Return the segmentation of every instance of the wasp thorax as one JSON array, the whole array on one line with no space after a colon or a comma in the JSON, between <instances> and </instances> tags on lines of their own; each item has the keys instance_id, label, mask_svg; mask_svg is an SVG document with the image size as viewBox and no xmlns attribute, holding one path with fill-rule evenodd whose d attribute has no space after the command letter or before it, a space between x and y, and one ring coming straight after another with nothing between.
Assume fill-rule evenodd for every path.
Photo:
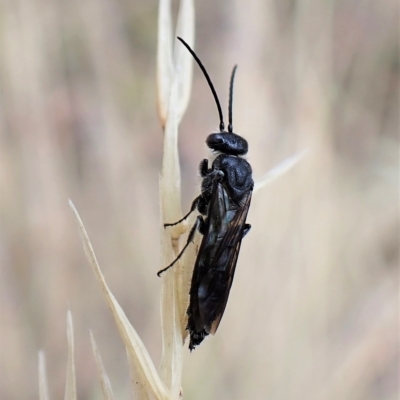
<instances>
[{"instance_id":1,"label":"wasp thorax","mask_svg":"<svg viewBox=\"0 0 400 400\"><path fill-rule=\"evenodd\" d=\"M209 148L216 151L227 154L232 155L243 155L247 153L248 149L248 144L246 140L240 136L234 133L230 132L222 132L210 134L207 138L206 142Z\"/></svg>"}]
</instances>

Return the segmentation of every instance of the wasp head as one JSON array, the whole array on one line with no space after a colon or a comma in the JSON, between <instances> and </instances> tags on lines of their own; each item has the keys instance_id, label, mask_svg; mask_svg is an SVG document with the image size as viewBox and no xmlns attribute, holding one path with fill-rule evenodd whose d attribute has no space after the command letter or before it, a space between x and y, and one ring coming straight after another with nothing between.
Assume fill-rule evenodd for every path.
<instances>
[{"instance_id":1,"label":"wasp head","mask_svg":"<svg viewBox=\"0 0 400 400\"><path fill-rule=\"evenodd\" d=\"M245 155L248 151L248 144L246 140L240 136L232 132L222 132L210 134L207 138L206 142L208 147L212 150L218 151L225 154L234 155Z\"/></svg>"}]
</instances>

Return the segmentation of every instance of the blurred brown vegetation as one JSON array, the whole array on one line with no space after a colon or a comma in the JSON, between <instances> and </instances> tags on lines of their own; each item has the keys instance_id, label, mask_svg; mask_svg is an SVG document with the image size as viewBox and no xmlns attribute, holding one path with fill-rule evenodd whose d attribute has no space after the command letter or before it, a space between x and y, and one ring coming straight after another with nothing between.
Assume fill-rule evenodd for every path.
<instances>
[{"instance_id":1,"label":"blurred brown vegetation","mask_svg":"<svg viewBox=\"0 0 400 400\"><path fill-rule=\"evenodd\" d=\"M183 390L187 399L299 399L382 400L398 398L399 354L398 273L399 213L399 162L398 143L399 103L398 7L395 1L248 1L214 2L210 0L197 3L196 50L212 77L223 104L227 104L228 80L233 63L239 63L234 100L234 128L249 140L251 160L256 178L290 155L307 148L310 154L292 171L255 195L249 217L254 228L244 241L229 304L217 334L185 358ZM130 384L124 349L97 284L87 265L67 200L72 198L85 223L107 281L157 363L161 352L159 312L159 220L158 177L162 155L162 133L156 113L155 63L157 26L157 3L134 0L95 1L5 0L1 7L1 135L0 158L1 190L0 288L1 304L1 399L29 399L37 397L37 350L45 350L52 399L62 398L66 371L66 311L70 307L74 318L79 399L98 399L100 390L89 339L89 328L94 333L117 398L129 398ZM179 131L185 210L198 187L197 164L207 153L203 140L218 124L216 108L202 74L195 68L192 101Z\"/></svg>"}]
</instances>

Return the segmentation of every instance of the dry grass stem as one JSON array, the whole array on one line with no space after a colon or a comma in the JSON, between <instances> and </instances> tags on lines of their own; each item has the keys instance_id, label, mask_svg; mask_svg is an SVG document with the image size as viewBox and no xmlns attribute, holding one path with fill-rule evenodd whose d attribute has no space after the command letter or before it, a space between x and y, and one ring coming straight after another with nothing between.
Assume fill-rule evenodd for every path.
<instances>
[{"instance_id":1,"label":"dry grass stem","mask_svg":"<svg viewBox=\"0 0 400 400\"><path fill-rule=\"evenodd\" d=\"M158 19L158 36L157 59L157 89L158 99L157 103L159 116L163 127L164 127L167 118L168 104L173 76L173 50L172 25L172 18L170 9L171 7L170 0L159 0Z\"/></svg>"},{"instance_id":2,"label":"dry grass stem","mask_svg":"<svg viewBox=\"0 0 400 400\"><path fill-rule=\"evenodd\" d=\"M90 337L92 349L94 355L101 386L104 400L114 400L114 396L109 378L103 364L102 359L93 335L90 330Z\"/></svg>"},{"instance_id":3,"label":"dry grass stem","mask_svg":"<svg viewBox=\"0 0 400 400\"><path fill-rule=\"evenodd\" d=\"M164 129L164 145L162 171L160 178L161 244L162 251L161 266L166 266L175 258L179 251L179 239L186 231L187 224L180 224L165 230L162 224L182 218L181 199L181 182L178 149L178 126L187 106L190 95L192 75L192 60L175 38L168 51L159 49L165 44L161 37L158 44L159 54L158 64L159 102L162 98L162 103L159 109L168 110L166 116L160 114L161 125ZM183 258L171 269L163 274L161 301L162 334L163 348L160 369L160 375L164 382L170 389L173 398L179 398L181 391L181 380L183 361L183 346L186 323L185 321L188 295L186 277L188 268ZM192 46L194 39L194 8L192 0L185 0L180 3L176 34L181 34ZM163 64L169 65L171 54L174 54L172 76L166 73L166 68ZM169 14L164 16L163 20L170 21L170 8L162 5L159 10ZM166 91L170 96L163 96L162 90ZM159 32L166 28L159 26Z\"/></svg>"},{"instance_id":4,"label":"dry grass stem","mask_svg":"<svg viewBox=\"0 0 400 400\"><path fill-rule=\"evenodd\" d=\"M67 370L65 391L64 400L77 400L76 383L75 357L74 354L74 337L73 326L72 315L70 311L68 311L67 316L67 333L68 351L68 355Z\"/></svg>"},{"instance_id":5,"label":"dry grass stem","mask_svg":"<svg viewBox=\"0 0 400 400\"><path fill-rule=\"evenodd\" d=\"M46 363L45 356L43 351L39 351L38 356L38 360L39 382L39 399L42 400L49 400L48 382L47 378Z\"/></svg>"},{"instance_id":6,"label":"dry grass stem","mask_svg":"<svg viewBox=\"0 0 400 400\"><path fill-rule=\"evenodd\" d=\"M194 39L194 5L193 0L182 0L180 3L175 34L173 34L172 24L171 7L170 0L160 0L159 4L158 31L157 62L157 104L161 125L164 130L168 113L168 107L171 101L171 94L173 82L176 78L178 87L178 95L174 102L179 123L187 107L190 98L192 75L192 61L190 55L185 51L182 46L176 43L176 36L182 36L191 45L193 45Z\"/></svg>"},{"instance_id":7,"label":"dry grass stem","mask_svg":"<svg viewBox=\"0 0 400 400\"><path fill-rule=\"evenodd\" d=\"M282 175L287 172L297 164L310 150L306 149L301 152L286 159L269 171L261 178L257 181L255 183L254 189L254 193L258 192L258 191L266 186Z\"/></svg>"},{"instance_id":8,"label":"dry grass stem","mask_svg":"<svg viewBox=\"0 0 400 400\"><path fill-rule=\"evenodd\" d=\"M136 369L138 383L146 388L147 392L153 395L156 399L165 400L170 399L169 392L159 377L152 361L143 343L130 323L122 309L107 286L99 266L89 238L79 215L71 200L68 203L75 217L82 239L84 249L90 265L103 291L117 327L126 347L129 356L129 360Z\"/></svg>"},{"instance_id":9,"label":"dry grass stem","mask_svg":"<svg viewBox=\"0 0 400 400\"><path fill-rule=\"evenodd\" d=\"M178 123L179 124L187 108L190 99L192 84L193 61L191 56L181 44L177 42L175 36L174 40L174 50L175 72L174 78L178 81L177 86L176 110ZM185 39L185 41L193 46L194 42L195 13L193 0L182 0L180 3L177 22L176 35Z\"/></svg>"}]
</instances>

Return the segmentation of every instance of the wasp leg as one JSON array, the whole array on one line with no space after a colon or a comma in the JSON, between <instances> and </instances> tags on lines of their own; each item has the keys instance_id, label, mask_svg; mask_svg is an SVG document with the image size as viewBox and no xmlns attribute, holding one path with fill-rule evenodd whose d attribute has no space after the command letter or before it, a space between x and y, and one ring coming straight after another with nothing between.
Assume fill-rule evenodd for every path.
<instances>
[{"instance_id":1,"label":"wasp leg","mask_svg":"<svg viewBox=\"0 0 400 400\"><path fill-rule=\"evenodd\" d=\"M199 167L199 172L201 176L202 177L204 178L205 177L212 172L212 169L209 169L208 166L208 159L203 159L200 164Z\"/></svg>"},{"instance_id":2,"label":"wasp leg","mask_svg":"<svg viewBox=\"0 0 400 400\"><path fill-rule=\"evenodd\" d=\"M251 228L251 225L247 223L246 223L244 227L243 234L242 233L242 238L243 238L247 235Z\"/></svg>"},{"instance_id":3,"label":"wasp leg","mask_svg":"<svg viewBox=\"0 0 400 400\"><path fill-rule=\"evenodd\" d=\"M209 201L208 202L204 196L205 195L201 195L197 205L197 210L198 210L200 214L205 215L207 214L208 207Z\"/></svg>"},{"instance_id":4,"label":"wasp leg","mask_svg":"<svg viewBox=\"0 0 400 400\"><path fill-rule=\"evenodd\" d=\"M202 197L202 195L200 195L194 199L192 203L191 207L189 211L184 217L177 221L173 223L168 223L164 224L164 228L170 226L174 226L182 222L187 219L190 214L197 208L198 204Z\"/></svg>"},{"instance_id":5,"label":"wasp leg","mask_svg":"<svg viewBox=\"0 0 400 400\"><path fill-rule=\"evenodd\" d=\"M157 272L158 277L159 276L164 272L170 268L180 259L184 252L191 242L193 242L194 237L196 230L199 230L200 232L204 232L204 221L202 217L198 216L195 223L194 224L189 233L187 241L185 245L174 261L166 267Z\"/></svg>"}]
</instances>

